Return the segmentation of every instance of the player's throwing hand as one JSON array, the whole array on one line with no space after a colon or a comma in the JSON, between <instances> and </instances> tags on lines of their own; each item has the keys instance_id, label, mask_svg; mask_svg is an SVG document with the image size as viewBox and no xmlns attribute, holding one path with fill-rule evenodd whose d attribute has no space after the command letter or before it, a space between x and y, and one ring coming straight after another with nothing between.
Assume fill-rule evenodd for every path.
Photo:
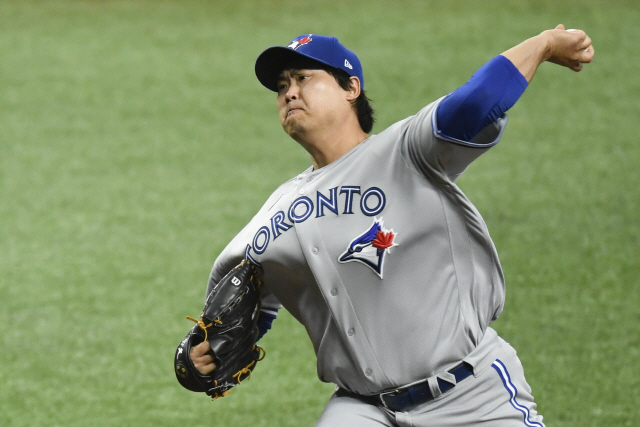
<instances>
[{"instance_id":1,"label":"player's throwing hand","mask_svg":"<svg viewBox=\"0 0 640 427\"><path fill-rule=\"evenodd\" d=\"M581 71L584 63L590 63L594 56L594 50L591 39L584 31L576 29L565 30L564 24L560 24L554 29L546 32L549 36L549 55L546 60L569 68L577 72Z\"/></svg>"},{"instance_id":2,"label":"player's throwing hand","mask_svg":"<svg viewBox=\"0 0 640 427\"><path fill-rule=\"evenodd\" d=\"M556 28L544 31L536 36L530 38L502 53L504 57L508 58L518 69L525 79L530 82L541 63L546 61L561 65L577 72L582 70L584 64L592 61L594 54L594 49L590 38L584 31L575 29L565 30L564 25L560 24Z\"/></svg>"}]
</instances>

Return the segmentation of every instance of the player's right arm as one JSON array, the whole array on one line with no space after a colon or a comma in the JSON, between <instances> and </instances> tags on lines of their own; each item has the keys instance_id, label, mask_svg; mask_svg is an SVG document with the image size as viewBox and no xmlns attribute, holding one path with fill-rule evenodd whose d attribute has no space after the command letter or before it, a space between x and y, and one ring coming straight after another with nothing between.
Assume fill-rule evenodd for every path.
<instances>
[{"instance_id":1,"label":"player's right arm","mask_svg":"<svg viewBox=\"0 0 640 427\"><path fill-rule=\"evenodd\" d=\"M248 236L252 229L257 227L251 225L254 221L267 206L272 206L274 194L267 201L260 211L227 245L217 258L211 270L206 291L205 296L209 294L219 281L234 267L239 264L241 260L247 257L246 244L252 240ZM258 318L257 325L259 332L257 340L260 340L263 336L271 327L273 321L277 318L277 314L282 305L267 289L263 289L260 311ZM191 348L189 355L196 369L204 375L211 373L216 367L209 343L206 340L197 346Z\"/></svg>"}]
</instances>

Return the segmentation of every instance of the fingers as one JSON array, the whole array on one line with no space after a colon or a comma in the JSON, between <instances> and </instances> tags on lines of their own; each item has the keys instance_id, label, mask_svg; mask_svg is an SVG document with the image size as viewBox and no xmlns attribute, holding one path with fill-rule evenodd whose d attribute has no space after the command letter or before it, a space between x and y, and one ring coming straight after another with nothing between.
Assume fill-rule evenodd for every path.
<instances>
[{"instance_id":1,"label":"fingers","mask_svg":"<svg viewBox=\"0 0 640 427\"><path fill-rule=\"evenodd\" d=\"M578 48L580 52L580 61L583 63L587 63L591 62L594 56L595 52L594 47L593 49L591 38L585 34L585 39L580 44Z\"/></svg>"},{"instance_id":2,"label":"fingers","mask_svg":"<svg viewBox=\"0 0 640 427\"><path fill-rule=\"evenodd\" d=\"M591 39L584 31L576 29L564 29L564 25L560 24L551 32L552 38L551 51L551 55L548 60L576 71L581 71L584 63L588 63L592 61L594 55L594 51Z\"/></svg>"},{"instance_id":3,"label":"fingers","mask_svg":"<svg viewBox=\"0 0 640 427\"><path fill-rule=\"evenodd\" d=\"M586 33L582 32L583 35L584 33L584 38L578 45L578 49L581 50L585 50L589 48L592 44L592 40L591 39Z\"/></svg>"},{"instance_id":4,"label":"fingers","mask_svg":"<svg viewBox=\"0 0 640 427\"><path fill-rule=\"evenodd\" d=\"M204 356L210 350L210 346L208 342L207 341L203 341L203 342L194 347L191 348L191 356L200 357Z\"/></svg>"},{"instance_id":5,"label":"fingers","mask_svg":"<svg viewBox=\"0 0 640 427\"><path fill-rule=\"evenodd\" d=\"M197 346L191 348L190 353L190 357L195 367L201 374L206 375L212 372L216 367L212 353L211 354L210 349L209 342L205 341Z\"/></svg>"},{"instance_id":6,"label":"fingers","mask_svg":"<svg viewBox=\"0 0 640 427\"><path fill-rule=\"evenodd\" d=\"M591 39L584 31L580 30L566 30L578 34L579 40L575 48L575 59L574 63L570 68L576 71L581 71L584 63L590 63L592 60L595 52L593 48Z\"/></svg>"},{"instance_id":7,"label":"fingers","mask_svg":"<svg viewBox=\"0 0 640 427\"><path fill-rule=\"evenodd\" d=\"M586 62L588 63L592 61L594 57L595 53L595 48L594 50L593 46L589 46L589 47L585 49L585 53L587 56L587 58L581 62Z\"/></svg>"}]
</instances>

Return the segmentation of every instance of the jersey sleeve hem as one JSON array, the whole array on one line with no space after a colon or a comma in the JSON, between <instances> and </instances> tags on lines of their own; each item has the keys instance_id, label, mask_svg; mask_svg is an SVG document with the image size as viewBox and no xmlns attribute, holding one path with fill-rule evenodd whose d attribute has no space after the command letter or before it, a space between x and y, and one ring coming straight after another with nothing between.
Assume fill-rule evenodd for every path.
<instances>
[{"instance_id":1,"label":"jersey sleeve hem","mask_svg":"<svg viewBox=\"0 0 640 427\"><path fill-rule=\"evenodd\" d=\"M494 122L488 125L477 134L471 141L467 141L446 135L438 128L437 119L437 110L440 106L441 102L439 102L431 116L433 134L437 139L455 144L473 148L489 148L497 144L500 140L508 119L506 114ZM498 134L487 142L482 141L487 138L487 128L493 127L498 131ZM493 133L489 128L489 134ZM451 95L450 93L447 97Z\"/></svg>"}]
</instances>

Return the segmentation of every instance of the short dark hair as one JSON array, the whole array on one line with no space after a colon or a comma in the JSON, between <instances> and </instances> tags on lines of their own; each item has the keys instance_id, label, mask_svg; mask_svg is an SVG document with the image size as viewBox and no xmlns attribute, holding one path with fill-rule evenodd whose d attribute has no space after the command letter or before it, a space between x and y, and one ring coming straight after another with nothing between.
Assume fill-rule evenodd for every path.
<instances>
[{"instance_id":1,"label":"short dark hair","mask_svg":"<svg viewBox=\"0 0 640 427\"><path fill-rule=\"evenodd\" d=\"M352 83L349 76L345 71L338 69L308 58L298 58L297 60L289 62L283 69L320 69L324 70L333 76L340 87L346 91L350 89ZM367 97L364 90L361 90L360 95L352 102L352 106L356 114L360 126L365 133L370 133L373 127L375 120L374 115L374 111L371 105L372 100Z\"/></svg>"},{"instance_id":2,"label":"short dark hair","mask_svg":"<svg viewBox=\"0 0 640 427\"><path fill-rule=\"evenodd\" d=\"M374 115L374 111L371 105L371 100L366 95L365 91L361 90L359 96L351 103L356 113L360 126L365 133L370 133L373 127L375 120ZM350 76L345 71L326 66L325 70L334 77L339 86L346 91L350 89L352 82L351 84Z\"/></svg>"}]
</instances>

